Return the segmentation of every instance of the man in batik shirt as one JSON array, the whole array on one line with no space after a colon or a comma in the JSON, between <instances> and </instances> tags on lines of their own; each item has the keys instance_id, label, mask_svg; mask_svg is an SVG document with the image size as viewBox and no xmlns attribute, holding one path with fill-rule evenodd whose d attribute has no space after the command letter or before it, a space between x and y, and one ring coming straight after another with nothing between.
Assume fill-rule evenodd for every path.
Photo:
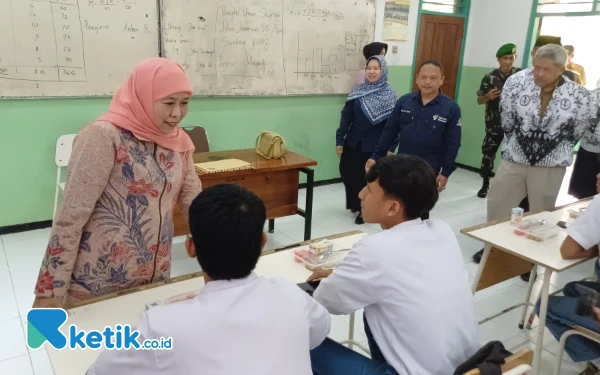
<instances>
[{"instance_id":1,"label":"man in batik shirt","mask_svg":"<svg viewBox=\"0 0 600 375\"><path fill-rule=\"evenodd\" d=\"M568 55L561 45L550 44L539 48L533 61L533 67L515 74L508 79L503 89L501 97L501 123L506 136L502 145L502 160L497 174L490 188L487 206L488 221L510 216L510 207L516 207L524 197L528 196L531 211L536 212L548 210L554 207L567 168L573 162L573 148L586 131L594 132L598 121L598 113L596 99L586 88L562 77Z\"/></svg>"}]
</instances>

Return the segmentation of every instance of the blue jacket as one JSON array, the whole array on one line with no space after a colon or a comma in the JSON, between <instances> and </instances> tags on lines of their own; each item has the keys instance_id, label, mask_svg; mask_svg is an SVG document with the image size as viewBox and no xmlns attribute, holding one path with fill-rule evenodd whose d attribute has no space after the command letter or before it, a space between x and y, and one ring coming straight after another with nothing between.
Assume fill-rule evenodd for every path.
<instances>
[{"instance_id":1,"label":"blue jacket","mask_svg":"<svg viewBox=\"0 0 600 375\"><path fill-rule=\"evenodd\" d=\"M340 125L336 132L336 146L342 146L346 143L355 150L360 142L362 151L370 153L374 152L386 124L385 120L377 124L373 125L365 115L361 107L359 98L346 102L341 114L341 118ZM394 152L397 146L398 137L396 136L386 148L385 154L389 151Z\"/></svg>"},{"instance_id":2,"label":"blue jacket","mask_svg":"<svg viewBox=\"0 0 600 375\"><path fill-rule=\"evenodd\" d=\"M423 105L420 91L400 97L388 121L372 158L376 160L384 156L389 149L399 138L398 153L409 154L419 156L429 163L436 172L446 177L450 176L456 168L455 162L461 142L461 111L457 103L445 95L441 93L427 105Z\"/></svg>"}]
</instances>

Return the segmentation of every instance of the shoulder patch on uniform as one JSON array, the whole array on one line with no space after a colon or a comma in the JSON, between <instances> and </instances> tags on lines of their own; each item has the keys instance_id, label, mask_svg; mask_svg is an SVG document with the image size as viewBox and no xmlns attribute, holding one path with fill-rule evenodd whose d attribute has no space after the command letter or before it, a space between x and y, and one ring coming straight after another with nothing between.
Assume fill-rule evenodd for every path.
<instances>
[{"instance_id":1,"label":"shoulder patch on uniform","mask_svg":"<svg viewBox=\"0 0 600 375\"><path fill-rule=\"evenodd\" d=\"M457 126L462 127L462 125L461 120L463 119L459 119L457 123Z\"/></svg>"}]
</instances>

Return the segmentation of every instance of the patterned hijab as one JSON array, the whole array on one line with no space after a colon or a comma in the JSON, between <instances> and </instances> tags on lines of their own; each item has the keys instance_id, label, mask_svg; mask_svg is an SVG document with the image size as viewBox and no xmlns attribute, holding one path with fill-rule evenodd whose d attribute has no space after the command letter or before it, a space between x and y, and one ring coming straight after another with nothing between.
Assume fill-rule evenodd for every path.
<instances>
[{"instance_id":1,"label":"patterned hijab","mask_svg":"<svg viewBox=\"0 0 600 375\"><path fill-rule=\"evenodd\" d=\"M362 110L373 126L385 120L389 117L395 106L397 98L395 90L389 85L387 64L384 58L380 56L373 56L367 61L367 65L372 59L377 59L381 66L381 75L378 81L374 83L370 83L365 79L364 83L356 85L348 96L347 101L358 99L360 100Z\"/></svg>"}]
</instances>

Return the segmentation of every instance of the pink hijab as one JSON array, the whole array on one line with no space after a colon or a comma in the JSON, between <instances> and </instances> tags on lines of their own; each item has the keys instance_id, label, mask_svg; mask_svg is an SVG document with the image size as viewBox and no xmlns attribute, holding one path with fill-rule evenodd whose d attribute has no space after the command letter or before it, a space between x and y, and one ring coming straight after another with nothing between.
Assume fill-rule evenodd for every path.
<instances>
[{"instance_id":1,"label":"pink hijab","mask_svg":"<svg viewBox=\"0 0 600 375\"><path fill-rule=\"evenodd\" d=\"M195 149L190 137L178 126L171 134L163 134L153 122L154 114L154 103L159 100L175 93L186 92L192 95L192 89L183 68L173 61L163 58L149 58L136 65L128 79L115 94L110 104L108 112L101 115L98 120L110 122L116 126L130 131L138 138L154 142L160 146L176 152L183 152Z\"/></svg>"}]
</instances>

